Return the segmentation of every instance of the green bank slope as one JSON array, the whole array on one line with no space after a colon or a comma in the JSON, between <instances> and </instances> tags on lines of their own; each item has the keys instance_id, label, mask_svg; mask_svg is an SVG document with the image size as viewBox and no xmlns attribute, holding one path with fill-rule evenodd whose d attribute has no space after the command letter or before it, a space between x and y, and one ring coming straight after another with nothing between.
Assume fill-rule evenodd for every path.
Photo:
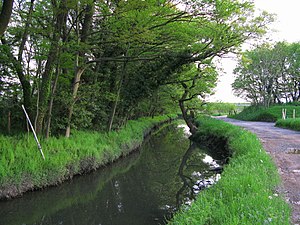
<instances>
[{"instance_id":1,"label":"green bank slope","mask_svg":"<svg viewBox=\"0 0 300 225\"><path fill-rule=\"evenodd\" d=\"M107 133L77 131L68 139L63 137L57 138L53 137L47 140L41 141L46 160L42 159L39 153L35 142L32 136L23 135L11 137L0 135L0 198L7 198L14 197L30 190L39 189L46 186L56 185L67 179L71 178L75 175L85 173L112 162L120 157L128 154L133 150L139 147L143 141L144 137L149 134L154 127L159 125L176 117L176 115L171 115L167 116L160 116L152 118L144 118L134 121L130 121L120 130Z\"/></svg>"},{"instance_id":2,"label":"green bank slope","mask_svg":"<svg viewBox=\"0 0 300 225\"><path fill-rule=\"evenodd\" d=\"M236 115L234 115L228 116L231 118L248 121L257 121L274 122L282 118L282 109L286 109L286 114L287 118L293 118L293 111L294 109L296 113L296 117L300 117L300 106L292 105L276 105L272 106L268 107L270 108L266 108L262 106L251 106L244 109L243 111Z\"/></svg>"},{"instance_id":3,"label":"green bank slope","mask_svg":"<svg viewBox=\"0 0 300 225\"><path fill-rule=\"evenodd\" d=\"M255 224L259 225L264 224L276 224L280 225L289 224L291 210L283 198L276 193L276 187L280 181L276 168L270 157L264 150L258 139L255 135L240 128L214 119L203 118L198 120L199 128L199 132L195 135L194 140L199 141L205 140L213 143L223 143L232 156L224 169L221 180L217 184L206 190L200 193L189 209L183 210L176 214L169 224L192 225L217 224L228 225Z\"/></svg>"}]
</instances>

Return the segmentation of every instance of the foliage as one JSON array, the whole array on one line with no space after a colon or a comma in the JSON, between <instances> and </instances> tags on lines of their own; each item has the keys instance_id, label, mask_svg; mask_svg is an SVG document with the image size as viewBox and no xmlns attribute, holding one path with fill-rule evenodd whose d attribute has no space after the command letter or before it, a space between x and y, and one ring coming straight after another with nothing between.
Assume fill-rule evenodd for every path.
<instances>
[{"instance_id":1,"label":"foliage","mask_svg":"<svg viewBox=\"0 0 300 225\"><path fill-rule=\"evenodd\" d=\"M290 118L286 119L281 119L277 120L275 126L279 127L286 128L298 131L300 131L300 118L294 118L296 119Z\"/></svg>"},{"instance_id":2,"label":"foliage","mask_svg":"<svg viewBox=\"0 0 300 225\"><path fill-rule=\"evenodd\" d=\"M236 115L230 116L233 118L241 120L252 121L259 121L274 122L277 120L282 118L282 109L286 109L287 111L287 118L292 118L293 116L293 111L294 109L296 113L296 117L299 117L300 107L298 106L294 106L290 104L282 105L274 105L268 108L266 108L262 106L251 106L246 108L240 113Z\"/></svg>"},{"instance_id":3,"label":"foliage","mask_svg":"<svg viewBox=\"0 0 300 225\"><path fill-rule=\"evenodd\" d=\"M261 104L267 107L272 103L291 102L299 101L300 97L299 86L300 44L300 43L296 43L288 44L284 42L279 42L273 46L266 44L260 46L253 50L247 51L243 54L235 70L236 78L232 86L236 94L237 95L251 101L255 104Z\"/></svg>"},{"instance_id":4,"label":"foliage","mask_svg":"<svg viewBox=\"0 0 300 225\"><path fill-rule=\"evenodd\" d=\"M51 135L58 136L71 130L116 130L130 119L145 116L158 115L167 111L177 112L173 105L173 99L167 99L175 84L186 79L191 79L192 74L211 74L197 80L197 86L190 95L195 95L199 87L202 94L210 93L217 75L213 71L212 59L238 50L240 45L248 39L258 37L263 34L272 18L269 14L255 16L253 3L247 1L241 2L236 0L216 1L166 0L158 1L154 0L144 1L135 0L107 1L74 0L68 1L61 0L29 1L16 0L10 24L2 39L0 58L0 116L6 119L1 121L1 131L7 133L23 130L24 117L21 110L21 104L24 104L39 134L47 137ZM178 90L183 91L181 87L175 88L171 96L179 94ZM186 104L190 108L194 107L195 102ZM13 112L9 124L8 112ZM204 64L208 66L212 71L206 71ZM173 86L165 86L173 82ZM191 67L193 72L187 72Z\"/></svg>"},{"instance_id":5,"label":"foliage","mask_svg":"<svg viewBox=\"0 0 300 225\"><path fill-rule=\"evenodd\" d=\"M276 168L270 156L264 151L262 146L257 137L249 132L224 122L202 117L198 122L201 128L196 135L195 139L208 138L215 140L222 139L226 141L226 146L233 153L229 163L225 168L222 177L218 183L209 189L204 191L198 195L197 199L192 203L191 207L176 214L169 224L226 224L231 225L236 224L289 224L289 220L291 211L287 203L284 201L283 196L279 196L273 191L279 182L279 176Z\"/></svg>"},{"instance_id":6,"label":"foliage","mask_svg":"<svg viewBox=\"0 0 300 225\"><path fill-rule=\"evenodd\" d=\"M0 173L0 185L3 192L6 186L10 187L12 185L22 191L24 181L30 188L44 187L43 186L56 184L77 174L91 170L108 163L114 161L122 155L126 155L132 150L138 147L142 143L144 136L156 125L175 116L160 116L152 118L141 118L136 121L128 121L125 127L118 131L107 133L77 131L68 139L62 137L58 138L53 137L41 142L46 159L44 162L40 155L35 142L32 136L22 135L13 137L0 135L0 152L1 156Z\"/></svg>"}]
</instances>

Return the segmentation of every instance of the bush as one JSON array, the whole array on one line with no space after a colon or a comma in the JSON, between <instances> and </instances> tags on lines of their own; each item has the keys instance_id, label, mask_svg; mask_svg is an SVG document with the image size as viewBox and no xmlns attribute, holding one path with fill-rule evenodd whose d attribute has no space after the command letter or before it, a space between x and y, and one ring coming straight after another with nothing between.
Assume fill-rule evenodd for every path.
<instances>
[{"instance_id":1,"label":"bush","mask_svg":"<svg viewBox=\"0 0 300 225\"><path fill-rule=\"evenodd\" d=\"M260 113L255 117L255 121L260 121L271 122L275 122L277 120L277 116L269 112L265 111L264 111Z\"/></svg>"}]
</instances>

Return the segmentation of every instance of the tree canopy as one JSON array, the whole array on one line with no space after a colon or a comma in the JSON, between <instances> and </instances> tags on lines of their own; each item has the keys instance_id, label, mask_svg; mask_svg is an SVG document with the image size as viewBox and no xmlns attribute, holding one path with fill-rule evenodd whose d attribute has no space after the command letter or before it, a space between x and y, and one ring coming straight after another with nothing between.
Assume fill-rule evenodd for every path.
<instances>
[{"instance_id":1,"label":"tree canopy","mask_svg":"<svg viewBox=\"0 0 300 225\"><path fill-rule=\"evenodd\" d=\"M15 0L11 21L7 30L2 37L0 48L0 107L1 121L1 130L20 129L24 119L19 105L24 104L38 133L48 136L52 134L64 134L68 137L72 129L84 129L107 130L116 129L129 119L165 113L175 108L172 104L179 105L187 123L190 117L188 113L192 107L186 101L194 99L201 101L199 97L211 92L216 82L217 74L212 62L213 57L221 57L230 52L237 52L241 44L251 38L256 38L263 34L272 18L267 14L254 17L254 4L250 1L226 0L110 0L93 1L89 0L59 0L31 1Z\"/></svg>"},{"instance_id":2,"label":"tree canopy","mask_svg":"<svg viewBox=\"0 0 300 225\"><path fill-rule=\"evenodd\" d=\"M274 45L265 44L247 52L243 53L238 65L235 70L236 78L233 84L233 87L237 95L251 101L255 104L261 104L267 107L272 103L291 102L299 101L300 97L300 75L299 71L300 65L300 43L294 43L290 44L283 42L279 42Z\"/></svg>"}]
</instances>

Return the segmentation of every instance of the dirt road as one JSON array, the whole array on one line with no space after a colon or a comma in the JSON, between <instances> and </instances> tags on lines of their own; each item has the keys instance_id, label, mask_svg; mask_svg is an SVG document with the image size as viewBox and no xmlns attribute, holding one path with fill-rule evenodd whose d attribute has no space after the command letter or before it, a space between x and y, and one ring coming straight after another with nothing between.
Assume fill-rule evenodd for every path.
<instances>
[{"instance_id":1,"label":"dirt road","mask_svg":"<svg viewBox=\"0 0 300 225\"><path fill-rule=\"evenodd\" d=\"M217 118L235 125L240 126L256 134L260 139L265 149L272 157L276 164L278 168L279 173L282 179L282 187L279 187L279 191L285 195L287 202L289 202L292 207L293 211L292 220L293 224L297 224L300 225L300 132L274 127L274 123L262 122L255 122L243 121L235 120L224 117L217 117Z\"/></svg>"}]
</instances>

